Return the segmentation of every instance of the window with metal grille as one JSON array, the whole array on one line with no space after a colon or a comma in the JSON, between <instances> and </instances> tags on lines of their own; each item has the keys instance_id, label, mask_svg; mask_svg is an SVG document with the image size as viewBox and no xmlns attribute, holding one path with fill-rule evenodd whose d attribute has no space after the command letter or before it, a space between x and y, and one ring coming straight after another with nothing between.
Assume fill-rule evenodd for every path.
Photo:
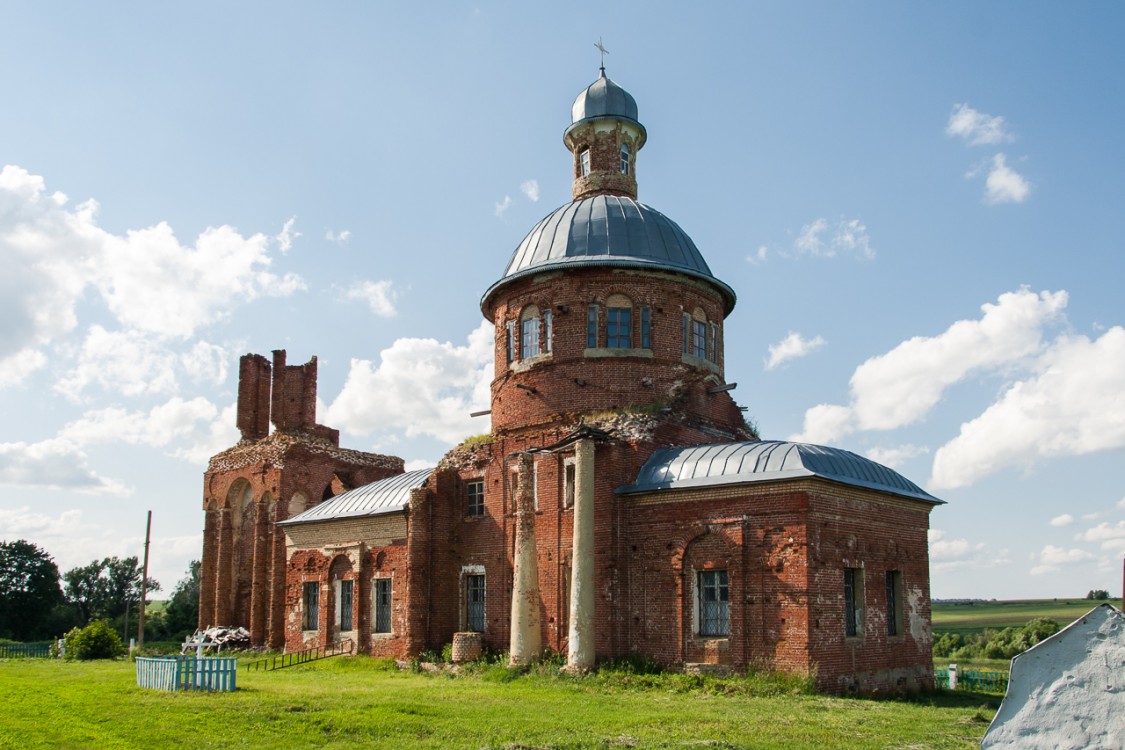
<instances>
[{"instance_id":1,"label":"window with metal grille","mask_svg":"<svg viewBox=\"0 0 1125 750\"><path fill-rule=\"evenodd\" d=\"M374 631L378 633L391 633L391 599L392 591L390 578L376 578L373 583L374 615Z\"/></svg>"},{"instance_id":2,"label":"window with metal grille","mask_svg":"<svg viewBox=\"0 0 1125 750\"><path fill-rule=\"evenodd\" d=\"M304 610L302 622L302 626L304 630L319 630L319 583L315 582L307 582L303 584L303 600Z\"/></svg>"},{"instance_id":3,"label":"window with metal grille","mask_svg":"<svg viewBox=\"0 0 1125 750\"><path fill-rule=\"evenodd\" d=\"M902 635L902 571L886 571L886 589L887 635L892 636Z\"/></svg>"},{"instance_id":4,"label":"window with metal grille","mask_svg":"<svg viewBox=\"0 0 1125 750\"><path fill-rule=\"evenodd\" d=\"M862 633L863 569L855 568L844 568L845 632L846 637L859 637Z\"/></svg>"},{"instance_id":5,"label":"window with metal grille","mask_svg":"<svg viewBox=\"0 0 1125 750\"><path fill-rule=\"evenodd\" d=\"M338 581L338 612L337 625L341 631L348 631L353 629L353 581L349 580Z\"/></svg>"},{"instance_id":6,"label":"window with metal grille","mask_svg":"<svg viewBox=\"0 0 1125 750\"><path fill-rule=\"evenodd\" d=\"M698 572L699 636L728 636L730 619L728 574L726 570L707 570Z\"/></svg>"},{"instance_id":7,"label":"window with metal grille","mask_svg":"<svg viewBox=\"0 0 1125 750\"><path fill-rule=\"evenodd\" d=\"M466 631L483 632L485 625L485 578L483 574L465 575Z\"/></svg>"},{"instance_id":8,"label":"window with metal grille","mask_svg":"<svg viewBox=\"0 0 1125 750\"><path fill-rule=\"evenodd\" d=\"M632 348L632 309L628 307L608 307L607 312L607 340L606 347L611 348Z\"/></svg>"},{"instance_id":9,"label":"window with metal grille","mask_svg":"<svg viewBox=\"0 0 1125 750\"><path fill-rule=\"evenodd\" d=\"M466 483L467 501L467 515L474 516L484 515L484 484L483 480L470 480Z\"/></svg>"}]
</instances>

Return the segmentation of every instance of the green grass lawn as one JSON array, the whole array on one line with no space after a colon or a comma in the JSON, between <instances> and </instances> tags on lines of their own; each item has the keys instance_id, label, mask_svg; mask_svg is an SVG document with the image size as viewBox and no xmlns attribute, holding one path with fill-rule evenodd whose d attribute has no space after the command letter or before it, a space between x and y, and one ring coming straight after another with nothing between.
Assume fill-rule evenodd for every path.
<instances>
[{"instance_id":1,"label":"green grass lawn","mask_svg":"<svg viewBox=\"0 0 1125 750\"><path fill-rule=\"evenodd\" d=\"M1063 628L1101 603L1109 603L1121 609L1121 599L1098 602L1085 599L1048 599L1044 600L1021 600L982 602L967 604L932 604L933 630L935 634L950 632L966 635L978 633L986 628L999 629L1012 626L1021 627L1033 619L1043 617L1053 619Z\"/></svg>"},{"instance_id":2,"label":"green grass lawn","mask_svg":"<svg viewBox=\"0 0 1125 750\"><path fill-rule=\"evenodd\" d=\"M126 661L71 663L40 659L0 661L0 748L248 748L496 748L528 750L543 748L976 748L998 704L1000 697L938 692L908 700L840 698L789 692L793 686L748 678L689 680L680 675L569 678L546 674L515 676L495 667L481 675L453 677L401 672L366 657L332 659L276 672L238 674L238 692L217 694L167 693L136 688L134 665Z\"/></svg>"}]
</instances>

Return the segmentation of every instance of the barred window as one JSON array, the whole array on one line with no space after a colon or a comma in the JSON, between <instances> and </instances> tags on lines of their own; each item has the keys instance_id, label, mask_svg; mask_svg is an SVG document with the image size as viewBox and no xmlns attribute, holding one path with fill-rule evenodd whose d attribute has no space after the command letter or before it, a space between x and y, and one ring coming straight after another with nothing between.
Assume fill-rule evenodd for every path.
<instances>
[{"instance_id":1,"label":"barred window","mask_svg":"<svg viewBox=\"0 0 1125 750\"><path fill-rule=\"evenodd\" d=\"M303 584L303 599L304 611L302 621L302 628L305 630L319 630L319 582L307 582Z\"/></svg>"},{"instance_id":2,"label":"barred window","mask_svg":"<svg viewBox=\"0 0 1125 750\"><path fill-rule=\"evenodd\" d=\"M373 580L374 631L378 633L391 633L391 611L392 591L390 578L378 578Z\"/></svg>"},{"instance_id":3,"label":"barred window","mask_svg":"<svg viewBox=\"0 0 1125 750\"><path fill-rule=\"evenodd\" d=\"M349 631L353 629L353 580L342 580L337 582L338 588L337 613L337 624L340 631Z\"/></svg>"},{"instance_id":4,"label":"barred window","mask_svg":"<svg viewBox=\"0 0 1125 750\"><path fill-rule=\"evenodd\" d=\"M844 568L844 575L845 633L846 637L858 637L862 635L863 614L862 610L863 598L863 571L859 568Z\"/></svg>"},{"instance_id":5,"label":"barred window","mask_svg":"<svg viewBox=\"0 0 1125 750\"><path fill-rule=\"evenodd\" d=\"M887 634L891 636L902 635L903 617L902 604L902 571L886 571L886 590Z\"/></svg>"},{"instance_id":6,"label":"barred window","mask_svg":"<svg viewBox=\"0 0 1125 750\"><path fill-rule=\"evenodd\" d=\"M707 570L698 572L699 636L728 636L730 623L728 574L726 570Z\"/></svg>"},{"instance_id":7,"label":"barred window","mask_svg":"<svg viewBox=\"0 0 1125 750\"><path fill-rule=\"evenodd\" d=\"M483 632L485 625L485 578L483 574L474 574L465 576L465 605L466 619L465 626L467 631L478 632Z\"/></svg>"}]
</instances>

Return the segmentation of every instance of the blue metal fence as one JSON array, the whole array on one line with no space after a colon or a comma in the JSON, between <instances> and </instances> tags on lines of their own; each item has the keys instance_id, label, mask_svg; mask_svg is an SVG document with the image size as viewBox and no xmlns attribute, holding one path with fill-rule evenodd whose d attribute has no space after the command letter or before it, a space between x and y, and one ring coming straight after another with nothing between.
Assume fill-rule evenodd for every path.
<instances>
[{"instance_id":1,"label":"blue metal fence","mask_svg":"<svg viewBox=\"0 0 1125 750\"><path fill-rule=\"evenodd\" d=\"M988 692L1005 693L1007 688L1009 679L1009 673L996 671L967 670L958 670L958 689L982 692ZM949 689L949 671L945 669L935 669L935 687Z\"/></svg>"},{"instance_id":2,"label":"blue metal fence","mask_svg":"<svg viewBox=\"0 0 1125 750\"><path fill-rule=\"evenodd\" d=\"M137 657L136 662L137 683L139 687L169 691L183 690L234 691L236 687L237 659L230 657L202 657L191 656Z\"/></svg>"},{"instance_id":3,"label":"blue metal fence","mask_svg":"<svg viewBox=\"0 0 1125 750\"><path fill-rule=\"evenodd\" d=\"M8 643L0 644L0 658L45 658L49 657L50 642L34 642L32 643Z\"/></svg>"}]
</instances>

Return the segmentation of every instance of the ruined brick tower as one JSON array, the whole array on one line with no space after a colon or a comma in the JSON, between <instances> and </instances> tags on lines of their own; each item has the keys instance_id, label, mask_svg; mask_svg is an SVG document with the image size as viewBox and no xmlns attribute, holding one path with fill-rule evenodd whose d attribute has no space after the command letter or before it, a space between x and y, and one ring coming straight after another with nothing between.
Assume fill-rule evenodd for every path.
<instances>
[{"instance_id":1,"label":"ruined brick tower","mask_svg":"<svg viewBox=\"0 0 1125 750\"><path fill-rule=\"evenodd\" d=\"M285 350L274 351L272 364L262 355L248 354L240 359L237 422L242 437L237 445L211 458L204 480L205 527L201 571L199 626L222 625L247 627L254 645L283 646L285 546L283 535L276 531L275 522L294 516L333 495L403 471L402 459L339 448L339 431L316 424L317 357L300 366L287 366Z\"/></svg>"}]
</instances>

